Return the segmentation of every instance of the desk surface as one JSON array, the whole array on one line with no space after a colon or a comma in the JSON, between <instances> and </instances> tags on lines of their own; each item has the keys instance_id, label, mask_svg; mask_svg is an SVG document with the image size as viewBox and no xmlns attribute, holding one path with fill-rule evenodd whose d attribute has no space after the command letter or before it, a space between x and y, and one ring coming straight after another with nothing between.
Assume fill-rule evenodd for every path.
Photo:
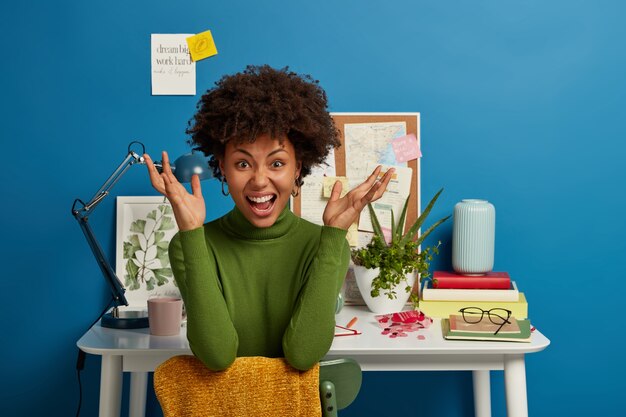
<instances>
[{"instance_id":1,"label":"desk surface","mask_svg":"<svg viewBox=\"0 0 626 417\"><path fill-rule=\"evenodd\" d=\"M507 415L511 417L528 417L525 367L524 360L525 354L541 351L549 345L550 341L538 331L533 332L530 343L469 341L450 341L443 338L439 319L428 329L410 333L405 337L391 338L381 334L381 329L366 307L347 306L337 315L336 322L340 325L346 325L356 315L357 321L352 328L362 331L361 335L335 338L326 359L344 358L349 357L357 360L363 371L473 371L475 414L480 417L491 416L489 370L504 370L507 405ZM155 370L158 365L174 355L191 354L184 327L178 336L151 336L148 329L126 330L110 329L95 325L76 343L83 352L102 356L101 374L100 417L119 417L120 411L123 372L131 372L130 407L129 416L144 416L147 379L147 373ZM418 335L424 336L422 341Z\"/></svg>"},{"instance_id":2,"label":"desk surface","mask_svg":"<svg viewBox=\"0 0 626 417\"><path fill-rule=\"evenodd\" d=\"M361 335L355 336L335 337L327 357L357 357L363 355L448 355L523 354L541 351L549 345L550 341L538 331L534 331L531 343L460 341L450 341L443 338L438 318L430 328L411 333L406 337L390 338L381 334L381 330L374 318L374 314L362 306L346 306L336 317L337 324L345 326L355 315L358 319L353 328L362 331ZM120 330L104 328L96 324L77 343L78 347L87 353L99 355L115 354L119 355L160 353L191 354L186 336L186 329L182 328L179 336L154 336L149 334L149 329ZM424 340L418 339L418 335L424 335Z\"/></svg>"}]
</instances>

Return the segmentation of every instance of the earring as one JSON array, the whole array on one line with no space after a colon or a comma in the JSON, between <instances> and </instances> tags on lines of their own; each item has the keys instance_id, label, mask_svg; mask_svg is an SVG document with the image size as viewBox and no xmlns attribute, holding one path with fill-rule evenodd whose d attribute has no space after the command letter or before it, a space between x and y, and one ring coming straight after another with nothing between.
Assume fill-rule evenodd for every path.
<instances>
[{"instance_id":1,"label":"earring","mask_svg":"<svg viewBox=\"0 0 626 417\"><path fill-rule=\"evenodd\" d=\"M291 194L293 197L297 197L299 194L300 189L301 185L301 182L298 176L298 178L295 179L295 189L292 190Z\"/></svg>"},{"instance_id":2,"label":"earring","mask_svg":"<svg viewBox=\"0 0 626 417\"><path fill-rule=\"evenodd\" d=\"M225 183L227 187L227 183L226 180L223 176L221 179L221 191L224 196L228 196L229 195L229 191L227 188L225 191Z\"/></svg>"}]
</instances>

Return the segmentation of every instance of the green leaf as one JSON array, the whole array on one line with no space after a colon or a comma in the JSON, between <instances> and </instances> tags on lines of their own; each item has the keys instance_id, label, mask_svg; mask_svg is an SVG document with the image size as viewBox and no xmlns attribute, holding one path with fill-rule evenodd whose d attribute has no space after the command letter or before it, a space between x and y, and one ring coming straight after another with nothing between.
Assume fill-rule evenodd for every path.
<instances>
[{"instance_id":1,"label":"green leaf","mask_svg":"<svg viewBox=\"0 0 626 417\"><path fill-rule=\"evenodd\" d=\"M156 208L155 210L153 210L147 214L147 218L151 219L156 221L157 212Z\"/></svg>"},{"instance_id":2,"label":"green leaf","mask_svg":"<svg viewBox=\"0 0 626 417\"><path fill-rule=\"evenodd\" d=\"M149 291L153 290L155 286L155 281L154 277L152 277L146 281L146 289Z\"/></svg>"},{"instance_id":3,"label":"green leaf","mask_svg":"<svg viewBox=\"0 0 626 417\"><path fill-rule=\"evenodd\" d=\"M161 212L162 213L167 215L168 214L173 214L173 211L171 206L169 205L164 205L161 205L158 207Z\"/></svg>"},{"instance_id":4,"label":"green leaf","mask_svg":"<svg viewBox=\"0 0 626 417\"><path fill-rule=\"evenodd\" d=\"M418 245L422 243L427 236L437 227L451 217L452 216L445 216L447 217L441 219L429 227L424 233L420 235L416 242Z\"/></svg>"},{"instance_id":5,"label":"green leaf","mask_svg":"<svg viewBox=\"0 0 626 417\"><path fill-rule=\"evenodd\" d=\"M395 240L396 234L396 225L395 225L393 209L391 211L390 209L391 217L391 240L392 244Z\"/></svg>"},{"instance_id":6,"label":"green leaf","mask_svg":"<svg viewBox=\"0 0 626 417\"><path fill-rule=\"evenodd\" d=\"M400 242L400 245L404 245L407 241L412 240L427 217L432 209L435 203L439 196L443 191L442 187L435 195L431 200L424 211L420 215L416 221L409 230L404 236Z\"/></svg>"},{"instance_id":7,"label":"green leaf","mask_svg":"<svg viewBox=\"0 0 626 417\"><path fill-rule=\"evenodd\" d=\"M134 235L130 235L128 241L123 241L123 259L131 259L134 255L135 252L141 248L139 242L138 235L132 234Z\"/></svg>"},{"instance_id":8,"label":"green leaf","mask_svg":"<svg viewBox=\"0 0 626 417\"><path fill-rule=\"evenodd\" d=\"M160 262L163 267L168 266L169 266L170 262L168 254L168 248L162 248L157 246L157 258Z\"/></svg>"},{"instance_id":9,"label":"green leaf","mask_svg":"<svg viewBox=\"0 0 626 417\"><path fill-rule=\"evenodd\" d=\"M408 196L404 204L402 212L396 228L397 234L398 235L394 236L393 241L398 241L401 239L404 229L404 225L408 208L410 196Z\"/></svg>"},{"instance_id":10,"label":"green leaf","mask_svg":"<svg viewBox=\"0 0 626 417\"><path fill-rule=\"evenodd\" d=\"M132 278L137 279L137 277L139 269L135 263L132 260L128 260L126 264L125 269L126 271Z\"/></svg>"},{"instance_id":11,"label":"green leaf","mask_svg":"<svg viewBox=\"0 0 626 417\"><path fill-rule=\"evenodd\" d=\"M125 269L126 273L125 276L126 278L125 283L125 287L129 290L135 290L139 289L139 283L137 277L138 271L138 267L130 260L126 262Z\"/></svg>"},{"instance_id":12,"label":"green leaf","mask_svg":"<svg viewBox=\"0 0 626 417\"><path fill-rule=\"evenodd\" d=\"M155 234L155 243L157 243L157 244L163 240L165 236L165 232L160 231L156 231Z\"/></svg>"},{"instance_id":13,"label":"green leaf","mask_svg":"<svg viewBox=\"0 0 626 417\"><path fill-rule=\"evenodd\" d=\"M161 223L158 228L157 230L161 231L166 230L170 230L175 228L175 224L171 217L167 216L163 216Z\"/></svg>"},{"instance_id":14,"label":"green leaf","mask_svg":"<svg viewBox=\"0 0 626 417\"><path fill-rule=\"evenodd\" d=\"M156 278L158 287L159 286L161 286L169 282L169 278L173 276L171 268L158 268L160 269L156 269L152 270Z\"/></svg>"},{"instance_id":15,"label":"green leaf","mask_svg":"<svg viewBox=\"0 0 626 417\"><path fill-rule=\"evenodd\" d=\"M383 233L378 219L376 215L375 211L370 203L368 203L368 207L371 219L372 226L376 235L384 242L385 238Z\"/></svg>"},{"instance_id":16,"label":"green leaf","mask_svg":"<svg viewBox=\"0 0 626 417\"><path fill-rule=\"evenodd\" d=\"M132 246L136 248L140 248L141 246L139 239L139 236L135 234L129 236L129 241L132 245Z\"/></svg>"},{"instance_id":17,"label":"green leaf","mask_svg":"<svg viewBox=\"0 0 626 417\"><path fill-rule=\"evenodd\" d=\"M125 242L127 241L123 242L123 259L130 259L134 253L133 246L130 242Z\"/></svg>"},{"instance_id":18,"label":"green leaf","mask_svg":"<svg viewBox=\"0 0 626 417\"><path fill-rule=\"evenodd\" d=\"M130 229L131 232L139 233L143 234L145 229L146 221L141 219L135 220L137 221L132 222Z\"/></svg>"}]
</instances>

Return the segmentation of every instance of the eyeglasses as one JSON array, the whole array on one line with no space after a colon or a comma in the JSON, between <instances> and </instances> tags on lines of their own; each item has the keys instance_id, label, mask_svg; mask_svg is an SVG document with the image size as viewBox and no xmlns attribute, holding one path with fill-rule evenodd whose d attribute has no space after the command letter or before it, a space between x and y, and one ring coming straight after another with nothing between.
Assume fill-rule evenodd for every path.
<instances>
[{"instance_id":1,"label":"eyeglasses","mask_svg":"<svg viewBox=\"0 0 626 417\"><path fill-rule=\"evenodd\" d=\"M484 310L477 307L466 307L459 310L462 314L463 319L466 323L473 324L481 322L485 313L486 313L489 320L494 324L499 326L493 335L496 335L502 328L506 324L512 324L509 320L512 313L510 310L499 308L493 308L489 310Z\"/></svg>"}]
</instances>

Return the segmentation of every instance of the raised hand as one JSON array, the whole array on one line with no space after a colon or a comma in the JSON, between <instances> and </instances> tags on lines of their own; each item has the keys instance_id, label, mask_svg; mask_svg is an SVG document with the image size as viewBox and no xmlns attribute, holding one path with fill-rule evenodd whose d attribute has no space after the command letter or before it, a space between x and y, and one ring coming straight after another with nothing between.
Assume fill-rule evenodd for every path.
<instances>
[{"instance_id":1,"label":"raised hand","mask_svg":"<svg viewBox=\"0 0 626 417\"><path fill-rule=\"evenodd\" d=\"M381 170L381 166L378 166L368 178L361 184L340 198L342 188L342 184L339 180L334 184L331 195L323 214L323 220L325 225L339 228L346 230L357 220L360 213L367 204L377 200L383 195L391 178L395 170L393 168L388 170L380 180L376 181Z\"/></svg>"},{"instance_id":2,"label":"raised hand","mask_svg":"<svg viewBox=\"0 0 626 417\"><path fill-rule=\"evenodd\" d=\"M206 209L201 190L200 181L198 175L193 175L191 182L192 193L190 194L187 190L175 177L171 169L167 152L163 151L162 156L162 173L159 173L156 167L148 154L144 154L144 156L152 185L157 191L167 197L171 204L179 230L191 230L200 227L204 224L206 213Z\"/></svg>"}]
</instances>

